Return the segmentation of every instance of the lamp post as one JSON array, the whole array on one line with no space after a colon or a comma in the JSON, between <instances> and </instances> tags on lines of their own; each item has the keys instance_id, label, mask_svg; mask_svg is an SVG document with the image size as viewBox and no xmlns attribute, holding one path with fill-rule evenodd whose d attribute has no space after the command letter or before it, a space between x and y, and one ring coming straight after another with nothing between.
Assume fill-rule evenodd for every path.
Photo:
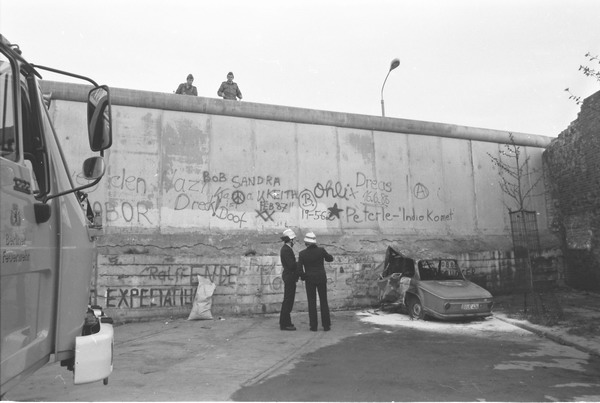
<instances>
[{"instance_id":1,"label":"lamp post","mask_svg":"<svg viewBox=\"0 0 600 403\"><path fill-rule=\"evenodd\" d=\"M394 58L391 62L390 67L383 84L382 86L381 93L381 99L382 117L385 117L385 112L383 94L384 87L388 77L391 71L398 67L400 65L400 61L398 58Z\"/></svg>"}]
</instances>

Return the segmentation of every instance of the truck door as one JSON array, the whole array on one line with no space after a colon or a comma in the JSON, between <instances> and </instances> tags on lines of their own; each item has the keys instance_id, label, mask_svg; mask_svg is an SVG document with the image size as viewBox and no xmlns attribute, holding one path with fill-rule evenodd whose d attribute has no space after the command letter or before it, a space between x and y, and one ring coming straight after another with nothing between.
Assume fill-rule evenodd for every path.
<instances>
[{"instance_id":1,"label":"truck door","mask_svg":"<svg viewBox=\"0 0 600 403\"><path fill-rule=\"evenodd\" d=\"M30 91L26 77L20 74L19 66L11 56L0 51L0 286L2 302L0 307L1 379L0 392L4 393L11 385L48 362L53 349L54 327L56 314L57 270L58 251L56 227L57 213L53 212L45 222L36 215L36 210L41 204L35 196L47 192L50 186L49 159L44 143L44 134L40 124L40 113L34 90Z\"/></svg>"}]
</instances>

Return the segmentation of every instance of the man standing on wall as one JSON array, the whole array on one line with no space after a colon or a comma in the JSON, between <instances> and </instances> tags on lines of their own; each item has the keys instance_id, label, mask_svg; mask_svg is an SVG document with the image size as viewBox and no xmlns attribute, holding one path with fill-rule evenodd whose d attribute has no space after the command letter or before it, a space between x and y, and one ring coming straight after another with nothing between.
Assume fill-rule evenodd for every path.
<instances>
[{"instance_id":1,"label":"man standing on wall","mask_svg":"<svg viewBox=\"0 0 600 403\"><path fill-rule=\"evenodd\" d=\"M242 94L237 84L233 80L234 76L232 72L227 73L227 81L223 81L217 92L218 96L224 99L233 100L242 99Z\"/></svg>"},{"instance_id":2,"label":"man standing on wall","mask_svg":"<svg viewBox=\"0 0 600 403\"><path fill-rule=\"evenodd\" d=\"M292 323L290 315L294 304L296 289L296 284L299 278L297 271L296 258L293 249L294 240L296 236L292 229L285 229L281 238L284 243L281 249L280 254L281 263L283 267L282 277L284 284L284 296L281 308L279 323L280 325L280 329L290 331L296 330L296 327Z\"/></svg>"},{"instance_id":3,"label":"man standing on wall","mask_svg":"<svg viewBox=\"0 0 600 403\"><path fill-rule=\"evenodd\" d=\"M175 93L177 94L186 95L191 95L196 96L198 95L196 87L192 85L194 78L192 74L188 74L186 81L186 83L181 83L178 87Z\"/></svg>"},{"instance_id":4,"label":"man standing on wall","mask_svg":"<svg viewBox=\"0 0 600 403\"><path fill-rule=\"evenodd\" d=\"M324 261L331 262L335 259L322 247L318 247L316 243L316 236L312 231L305 235L304 241L307 248L299 253L298 266L299 274L305 282L309 314L310 331L317 331L318 323L316 301L317 291L319 296L322 325L325 331L329 331L331 326L330 314L327 297L327 278L324 266Z\"/></svg>"}]
</instances>

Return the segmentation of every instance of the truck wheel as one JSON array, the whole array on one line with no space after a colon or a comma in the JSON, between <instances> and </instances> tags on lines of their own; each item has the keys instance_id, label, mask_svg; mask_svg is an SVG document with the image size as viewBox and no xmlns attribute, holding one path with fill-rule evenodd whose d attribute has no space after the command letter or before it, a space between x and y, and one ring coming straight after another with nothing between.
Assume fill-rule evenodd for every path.
<instances>
[{"instance_id":1,"label":"truck wheel","mask_svg":"<svg viewBox=\"0 0 600 403\"><path fill-rule=\"evenodd\" d=\"M409 301L408 306L409 316L410 314L411 318L418 319L424 319L425 317L424 311L422 305L420 301L417 297L412 297Z\"/></svg>"},{"instance_id":2,"label":"truck wheel","mask_svg":"<svg viewBox=\"0 0 600 403\"><path fill-rule=\"evenodd\" d=\"M103 381L103 385L108 385L108 378L104 378Z\"/></svg>"}]
</instances>

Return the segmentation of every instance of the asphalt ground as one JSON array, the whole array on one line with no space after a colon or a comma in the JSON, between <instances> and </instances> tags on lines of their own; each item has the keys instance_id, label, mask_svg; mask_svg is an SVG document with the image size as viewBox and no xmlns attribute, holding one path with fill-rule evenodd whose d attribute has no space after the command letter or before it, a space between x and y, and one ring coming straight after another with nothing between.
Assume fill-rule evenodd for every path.
<instances>
[{"instance_id":1,"label":"asphalt ground","mask_svg":"<svg viewBox=\"0 0 600 403\"><path fill-rule=\"evenodd\" d=\"M309 332L307 312L294 312L292 317L298 331L279 331L277 314L227 317L215 316L212 320L194 321L178 318L115 325L115 370L109 379L109 385L105 386L100 382L79 386L72 385L72 374L57 364L47 365L4 396L4 400L33 401L176 401L189 400L216 401L228 400L239 388L256 385L269 378L285 372L299 357L328 346L337 344L347 337L378 332L379 328L356 318L362 313L357 311L334 311L332 315L332 330L327 332L320 327L318 332ZM563 288L546 294L535 303L529 295L526 313L523 295L495 297L494 317L509 326L514 326L593 355L600 356L600 295ZM378 315L378 309L363 310L367 315ZM190 397L190 390L198 395Z\"/></svg>"},{"instance_id":2,"label":"asphalt ground","mask_svg":"<svg viewBox=\"0 0 600 403\"><path fill-rule=\"evenodd\" d=\"M495 297L494 316L499 319L565 345L571 346L588 353L600 356L600 293L576 290L566 287L560 287L535 293L507 295Z\"/></svg>"}]
</instances>

